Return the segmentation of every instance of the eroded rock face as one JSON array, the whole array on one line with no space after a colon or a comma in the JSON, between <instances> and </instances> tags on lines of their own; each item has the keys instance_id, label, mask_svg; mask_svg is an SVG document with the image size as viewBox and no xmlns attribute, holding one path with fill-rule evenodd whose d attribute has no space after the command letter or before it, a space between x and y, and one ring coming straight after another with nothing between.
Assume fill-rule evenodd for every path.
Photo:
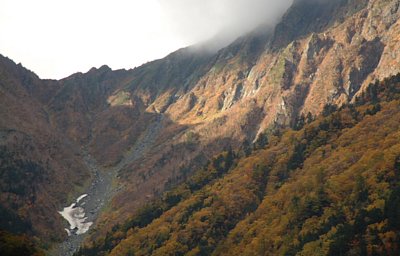
<instances>
[{"instance_id":1,"label":"eroded rock face","mask_svg":"<svg viewBox=\"0 0 400 256\"><path fill-rule=\"evenodd\" d=\"M207 98L207 102L194 106L195 112L207 113L211 116L223 113L227 115L235 111L235 106L248 103L250 98L265 109L266 119L261 129L277 121L286 126L298 113L306 113L318 114L326 103L340 104L352 100L360 89L375 79L390 75L398 72L398 66L392 62L398 60L395 47L398 33L392 32L398 25L398 5L390 1L351 1L346 5L333 0L330 4L319 1L306 1L310 9L317 10L314 19L304 20L299 23L297 18L302 11L306 11L302 0L297 3L286 15L275 31L274 37L267 39L265 43L266 47L254 64L250 61L243 61L243 53L239 51L236 55L231 54L229 59L222 65L216 64L200 81L191 91L197 96L207 95L209 91L215 92ZM302 31L290 36L295 41L281 40L281 35L292 31ZM175 106L180 104L179 99L166 111L174 117ZM197 119L192 113L188 111L188 119ZM386 51L390 51L392 60L386 61L389 54L384 55ZM282 29L288 24L292 26L291 31ZM387 49L389 41L391 50ZM230 52L228 47L224 52ZM283 107L282 101L288 107ZM383 18L382 13L388 15ZM242 93L238 93L238 86Z\"/></svg>"},{"instance_id":2,"label":"eroded rock face","mask_svg":"<svg viewBox=\"0 0 400 256\"><path fill-rule=\"evenodd\" d=\"M377 0L328 1L298 0L288 11L276 28L260 29L243 37L216 53L203 52L195 48L182 49L162 59L144 65L136 69L112 71L107 66L92 70L85 74L75 74L60 81L43 81L21 68L2 69L1 80L2 99L9 99L2 108L20 117L17 97L29 99L23 106L35 106L43 115L39 120L49 128L40 129L3 113L18 131L18 122L23 123L24 132L29 134L34 127L37 134L62 134L65 138L64 149L86 147L100 164L109 168L120 167L119 176L115 184L119 189L109 209L119 214L108 214L100 221L105 225L97 227L100 231L122 220L144 202L157 195L169 184L179 182L191 171L205 163L209 157L229 146L238 147L245 140L252 141L261 132L273 126L289 126L301 114L319 115L326 103L341 104L351 101L371 82L400 72L400 17L399 1ZM86 174L83 180L88 179L87 170L77 161L75 172ZM19 81L21 87L10 86L10 79ZM51 189L46 188L37 194L44 195ZM131 157L130 152L141 152L137 157ZM10 129L8 125L1 125L1 130ZM79 158L79 152L69 159ZM71 188L74 181L65 183Z\"/></svg>"},{"instance_id":3,"label":"eroded rock face","mask_svg":"<svg viewBox=\"0 0 400 256\"><path fill-rule=\"evenodd\" d=\"M275 31L266 30L262 33L258 32L238 40L231 45L221 50L206 63L201 65L202 74L194 79L190 76L183 80L191 86L177 87L168 93L168 103L152 112L164 114L167 118L164 129L153 148L148 153L152 156L144 163L133 163L126 168L123 183L134 183L136 186L127 186L131 200L140 203L139 191L145 190L150 195L156 194L163 190L163 184L182 179L184 166L194 166L211 155L229 145L238 146L245 140L254 140L259 133L275 125L284 126L291 125L297 116L311 114L318 115L326 103L341 104L351 101L370 82L399 72L399 13L396 1L348 1L306 1L309 8L316 8L311 16L302 19L309 10L302 5L293 5ZM114 208L126 213L134 210L135 205L124 204L130 200L126 194L121 193L114 201ZM195 146L187 141L188 131L196 135Z\"/></svg>"}]
</instances>

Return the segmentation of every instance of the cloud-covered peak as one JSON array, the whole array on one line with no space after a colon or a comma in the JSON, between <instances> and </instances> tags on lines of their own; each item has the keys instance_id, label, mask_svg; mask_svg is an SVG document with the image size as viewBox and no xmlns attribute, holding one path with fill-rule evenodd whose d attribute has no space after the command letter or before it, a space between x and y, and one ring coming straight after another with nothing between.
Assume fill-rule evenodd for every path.
<instances>
[{"instance_id":1,"label":"cloud-covered peak","mask_svg":"<svg viewBox=\"0 0 400 256\"><path fill-rule=\"evenodd\" d=\"M291 4L293 0L204 0L200 1L196 0L158 0L161 6L166 19L168 20L172 30L183 38L194 43L208 39L220 33L230 37L237 37L251 30L261 24L274 25Z\"/></svg>"}]
</instances>

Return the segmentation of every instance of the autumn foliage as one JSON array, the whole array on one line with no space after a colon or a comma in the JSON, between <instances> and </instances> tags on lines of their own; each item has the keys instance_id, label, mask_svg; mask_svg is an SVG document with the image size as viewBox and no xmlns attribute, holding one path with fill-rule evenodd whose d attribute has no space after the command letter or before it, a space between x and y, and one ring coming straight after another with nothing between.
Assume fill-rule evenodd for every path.
<instances>
[{"instance_id":1,"label":"autumn foliage","mask_svg":"<svg viewBox=\"0 0 400 256\"><path fill-rule=\"evenodd\" d=\"M211 160L207 167L199 171L185 183L165 193L162 198L147 205L132 215L130 220L111 229L106 237L85 246L77 255L400 255L400 74L380 82L373 83L354 103L339 107L326 107L323 115L295 130L285 130L279 135L270 135L264 147L254 147L253 152L225 152Z\"/></svg>"}]
</instances>

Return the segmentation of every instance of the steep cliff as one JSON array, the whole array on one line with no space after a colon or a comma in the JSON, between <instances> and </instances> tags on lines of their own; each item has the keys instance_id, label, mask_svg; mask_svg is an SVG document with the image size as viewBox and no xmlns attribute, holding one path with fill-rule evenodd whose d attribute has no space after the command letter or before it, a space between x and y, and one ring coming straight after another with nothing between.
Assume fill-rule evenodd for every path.
<instances>
[{"instance_id":1,"label":"steep cliff","mask_svg":"<svg viewBox=\"0 0 400 256\"><path fill-rule=\"evenodd\" d=\"M302 115L319 115L326 104L342 104L353 101L355 96L372 81L393 75L400 71L398 51L399 8L397 1L296 1L283 18L274 31L266 30L259 30L239 39L231 45L219 51L213 59L213 63L203 75L183 94L170 92L166 94L174 96L163 112L179 132L173 135L173 140L168 140L166 133L156 144L170 145L171 149L176 149L187 145L187 134L194 134L196 148L189 150L185 147L185 158L179 157L182 153L178 150L167 150L166 145L152 150L150 162L133 163L128 169L122 182L136 183L135 191L141 191L148 182L154 182L150 187L163 189L159 184L180 178L181 163L190 163L190 159L204 159L229 146L238 147L245 141L254 141L261 132L270 131L277 127L293 126ZM126 203L131 198L135 202L140 201L135 192L116 197L114 210L118 212L118 205L124 205L120 213L133 211ZM144 181L139 183L138 172Z\"/></svg>"},{"instance_id":2,"label":"steep cliff","mask_svg":"<svg viewBox=\"0 0 400 256\"><path fill-rule=\"evenodd\" d=\"M16 218L21 223L29 222L31 232L47 242L49 230L57 230L53 239L60 240L63 231L60 218L56 212L69 197L84 189L92 178L83 160L83 152L89 152L106 171L116 170L115 194L106 211L99 219L92 237L101 236L115 224L126 220L145 202L160 195L164 190L182 182L195 170L205 165L212 156L230 148L236 149L255 141L262 133L273 134L276 129L295 126L303 116L318 116L327 104L341 105L351 102L374 80L380 80L400 72L400 40L399 2L395 0L296 0L275 28L260 27L217 52L209 52L199 45L179 50L164 58L131 70L112 70L106 66L84 73L78 73L59 81L41 80L31 72L3 57L0 64L1 114L2 175L0 181L2 185L1 209L12 219ZM5 185L18 178L11 175L13 169L20 170L22 195L13 188ZM28 205L43 210L28 211ZM6 220L2 228L12 230ZM13 206L16 196L21 203ZM45 176L29 174L35 171ZM25 191L27 187L36 188L32 191Z\"/></svg>"}]
</instances>

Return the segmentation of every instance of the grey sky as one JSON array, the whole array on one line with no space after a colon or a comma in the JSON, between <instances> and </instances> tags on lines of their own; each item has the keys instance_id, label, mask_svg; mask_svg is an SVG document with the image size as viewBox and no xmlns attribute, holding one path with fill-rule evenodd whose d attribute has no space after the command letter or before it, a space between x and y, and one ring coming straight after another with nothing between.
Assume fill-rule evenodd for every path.
<instances>
[{"instance_id":1,"label":"grey sky","mask_svg":"<svg viewBox=\"0 0 400 256\"><path fill-rule=\"evenodd\" d=\"M43 78L62 78L78 71L85 72L94 66L98 67L105 64L114 69L125 68L132 68L148 61L163 57L176 49L209 39L221 31L231 30L236 35L243 33L262 21L275 22L290 4L292 0L116 0L112 1L106 0L0 0L0 54L5 55L31 69Z\"/></svg>"},{"instance_id":2,"label":"grey sky","mask_svg":"<svg viewBox=\"0 0 400 256\"><path fill-rule=\"evenodd\" d=\"M228 30L233 31L236 35L240 35L252 29L260 23L264 23L273 24L278 20L290 5L293 0L159 0L164 11L169 24L174 32L186 40L194 43L200 41L210 38L222 30Z\"/></svg>"}]
</instances>

